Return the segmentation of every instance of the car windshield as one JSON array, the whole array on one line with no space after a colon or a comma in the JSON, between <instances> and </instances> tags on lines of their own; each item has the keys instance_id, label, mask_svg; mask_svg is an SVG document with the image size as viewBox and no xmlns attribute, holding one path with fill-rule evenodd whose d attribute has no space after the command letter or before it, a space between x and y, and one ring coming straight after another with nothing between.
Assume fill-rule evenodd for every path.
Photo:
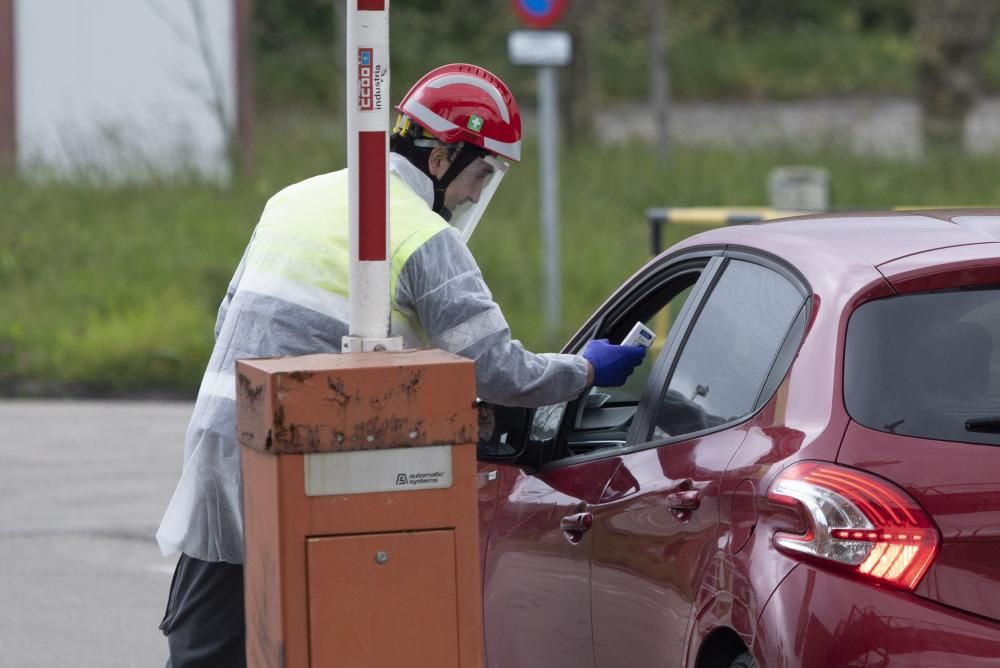
<instances>
[{"instance_id":1,"label":"car windshield","mask_svg":"<svg viewBox=\"0 0 1000 668\"><path fill-rule=\"evenodd\" d=\"M851 317L847 333L844 374L844 398L849 415L861 424L880 431L932 439L1000 445L1000 286L986 289L960 290L898 296L863 304Z\"/></svg>"}]
</instances>

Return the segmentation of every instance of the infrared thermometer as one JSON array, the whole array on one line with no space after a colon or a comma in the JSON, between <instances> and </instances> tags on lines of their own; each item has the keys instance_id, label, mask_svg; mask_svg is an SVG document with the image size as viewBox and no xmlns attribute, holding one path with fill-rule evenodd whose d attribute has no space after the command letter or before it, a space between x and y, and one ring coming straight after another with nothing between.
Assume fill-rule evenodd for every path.
<instances>
[{"instance_id":1,"label":"infrared thermometer","mask_svg":"<svg viewBox=\"0 0 1000 668\"><path fill-rule=\"evenodd\" d=\"M638 345L649 348L656 338L656 334L641 322L637 322L625 338L622 340L621 345Z\"/></svg>"}]
</instances>

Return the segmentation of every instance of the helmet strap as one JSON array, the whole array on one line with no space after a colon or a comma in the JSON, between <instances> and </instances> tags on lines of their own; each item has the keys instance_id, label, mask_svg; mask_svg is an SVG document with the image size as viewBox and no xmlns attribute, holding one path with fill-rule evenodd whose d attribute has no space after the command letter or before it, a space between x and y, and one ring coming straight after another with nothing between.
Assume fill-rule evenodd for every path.
<instances>
[{"instance_id":1,"label":"helmet strap","mask_svg":"<svg viewBox=\"0 0 1000 668\"><path fill-rule=\"evenodd\" d=\"M440 215L445 221L449 221L452 215L451 211L444 206L444 198L447 185L441 181L431 176L433 182L434 202L433 200L432 210Z\"/></svg>"},{"instance_id":2,"label":"helmet strap","mask_svg":"<svg viewBox=\"0 0 1000 668\"><path fill-rule=\"evenodd\" d=\"M444 207L445 191L452 181L467 167L478 158L488 155L488 152L463 142L450 154L451 163L447 171L439 179L432 177L434 184L434 203L432 208L447 221L451 218L451 211Z\"/></svg>"}]
</instances>

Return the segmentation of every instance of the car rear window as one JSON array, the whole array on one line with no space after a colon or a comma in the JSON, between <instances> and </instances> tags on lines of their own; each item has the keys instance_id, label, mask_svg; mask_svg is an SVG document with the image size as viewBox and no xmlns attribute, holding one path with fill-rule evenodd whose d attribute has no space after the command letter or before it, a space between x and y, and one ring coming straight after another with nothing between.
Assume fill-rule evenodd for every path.
<instances>
[{"instance_id":1,"label":"car rear window","mask_svg":"<svg viewBox=\"0 0 1000 668\"><path fill-rule=\"evenodd\" d=\"M898 296L865 303L852 314L847 331L844 374L844 395L848 413L859 423L880 431L931 439L1000 445L1000 286L986 289L948 291Z\"/></svg>"}]
</instances>

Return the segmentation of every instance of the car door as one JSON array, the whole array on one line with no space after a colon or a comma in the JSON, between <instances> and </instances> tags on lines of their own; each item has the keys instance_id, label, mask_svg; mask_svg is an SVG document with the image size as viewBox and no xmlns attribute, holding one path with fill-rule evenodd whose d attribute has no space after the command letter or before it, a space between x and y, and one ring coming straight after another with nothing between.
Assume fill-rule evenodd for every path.
<instances>
[{"instance_id":1,"label":"car door","mask_svg":"<svg viewBox=\"0 0 1000 668\"><path fill-rule=\"evenodd\" d=\"M774 269L748 260L727 258L713 267L705 293L691 309L691 322L661 355L628 439L630 444L593 515L591 576L595 667L681 666L700 587L710 568L719 567L717 545L721 499L718 488L728 463L746 435L750 416L759 408L761 395L782 344L806 297L805 291Z\"/></svg>"},{"instance_id":2,"label":"car door","mask_svg":"<svg viewBox=\"0 0 1000 668\"><path fill-rule=\"evenodd\" d=\"M527 668L588 668L594 666L590 614L590 536L586 508L595 503L618 462L605 460L592 465L567 466L532 474L516 467L502 466L499 472L499 495L484 572L484 615L488 665L493 667L516 666Z\"/></svg>"},{"instance_id":3,"label":"car door","mask_svg":"<svg viewBox=\"0 0 1000 668\"><path fill-rule=\"evenodd\" d=\"M608 483L619 466L631 421L656 363L655 349L623 388L594 388L581 399L537 410L531 428L530 449L519 465L480 466L481 475L497 470L496 488L484 569L484 617L488 665L495 668L514 666L521 668L586 668L594 666L590 581L591 525L593 517L590 509L601 504ZM638 319L661 331L656 349L662 348L672 321L679 318L684 300L691 294L709 258L698 255L659 267L624 287L580 332L567 349L575 352L596 334L618 342Z\"/></svg>"}]
</instances>

